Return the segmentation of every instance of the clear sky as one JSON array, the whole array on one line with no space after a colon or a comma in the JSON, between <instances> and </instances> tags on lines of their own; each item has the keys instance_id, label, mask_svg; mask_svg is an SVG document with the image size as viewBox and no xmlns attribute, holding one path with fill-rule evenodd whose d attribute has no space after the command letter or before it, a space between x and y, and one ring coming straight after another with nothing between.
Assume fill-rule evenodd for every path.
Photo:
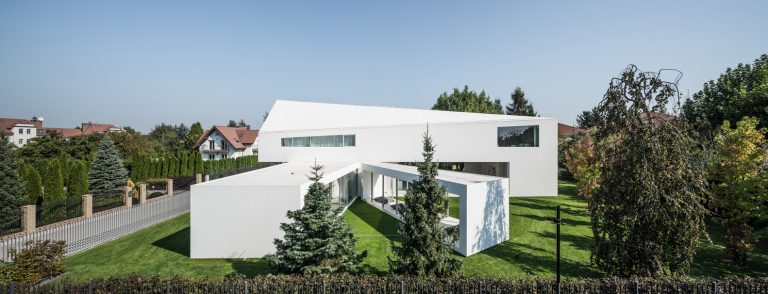
<instances>
[{"instance_id":1,"label":"clear sky","mask_svg":"<svg viewBox=\"0 0 768 294\"><path fill-rule=\"evenodd\" d=\"M268 3L253 1L0 1L0 117L28 118L35 114L46 118L46 127L73 127L84 121L102 122L134 127L145 132L159 122L175 123L201 121L204 127L242 118L258 127L275 99L281 99L429 109L440 93L465 85L507 102L514 87L521 86L541 116L555 117L564 123L573 123L577 114L597 104L611 79L632 62L644 70L675 68L684 72L680 87L684 93L698 91L706 80L714 79L727 67L750 62L768 51L768 1L529 1L401 1L275 1Z\"/></svg>"}]
</instances>

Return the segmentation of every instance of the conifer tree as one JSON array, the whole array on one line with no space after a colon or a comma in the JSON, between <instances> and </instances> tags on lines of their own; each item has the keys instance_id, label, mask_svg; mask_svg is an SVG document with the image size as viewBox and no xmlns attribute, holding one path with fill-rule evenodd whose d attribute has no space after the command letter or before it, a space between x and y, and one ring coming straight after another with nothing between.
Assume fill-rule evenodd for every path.
<instances>
[{"instance_id":1,"label":"conifer tree","mask_svg":"<svg viewBox=\"0 0 768 294\"><path fill-rule=\"evenodd\" d=\"M321 183L322 173L322 166L315 164L312 168L312 175L308 178L313 181L305 197L305 204L302 209L290 211L286 214L292 223L281 223L280 228L285 233L283 241L275 238L274 242L277 251L275 255L268 257L269 264L279 272L291 274L320 275L357 272L359 263L367 256L367 251L359 254L355 253L355 244L356 240L349 226L341 215L341 208L332 209L326 185Z\"/></svg>"},{"instance_id":2,"label":"conifer tree","mask_svg":"<svg viewBox=\"0 0 768 294\"><path fill-rule=\"evenodd\" d=\"M151 159L147 156L143 156L142 173L142 180L148 180L151 176L151 172L150 174L151 168Z\"/></svg>"},{"instance_id":3,"label":"conifer tree","mask_svg":"<svg viewBox=\"0 0 768 294\"><path fill-rule=\"evenodd\" d=\"M178 160L175 156L171 155L169 158L169 177L176 177L178 174Z\"/></svg>"},{"instance_id":4,"label":"conifer tree","mask_svg":"<svg viewBox=\"0 0 768 294\"><path fill-rule=\"evenodd\" d=\"M67 186L67 200L75 200L79 198L83 195L88 193L88 176L85 165L82 161L77 160L70 162L70 166L69 177L70 180Z\"/></svg>"},{"instance_id":5,"label":"conifer tree","mask_svg":"<svg viewBox=\"0 0 768 294\"><path fill-rule=\"evenodd\" d=\"M63 180L65 187L69 181L69 177L68 173L70 165L69 166L70 160L70 156L63 150L61 150L57 158L58 158L62 173Z\"/></svg>"},{"instance_id":6,"label":"conifer tree","mask_svg":"<svg viewBox=\"0 0 768 294\"><path fill-rule=\"evenodd\" d=\"M168 178L169 176L169 162L168 158L164 157L162 159L161 157L162 166L162 170L161 174L162 178Z\"/></svg>"},{"instance_id":7,"label":"conifer tree","mask_svg":"<svg viewBox=\"0 0 768 294\"><path fill-rule=\"evenodd\" d=\"M0 133L0 229L9 227L20 219L20 211L19 206L24 202L24 189L19 180L17 172L17 162L11 152L13 148L9 139L4 135Z\"/></svg>"},{"instance_id":8,"label":"conifer tree","mask_svg":"<svg viewBox=\"0 0 768 294\"><path fill-rule=\"evenodd\" d=\"M458 235L456 231L446 231L440 228L439 224L445 214L449 199L445 190L439 183L436 178L438 174L438 162L432 161L436 150L428 133L423 136L423 155L424 161L416 164L420 177L412 182L403 205L398 207L398 211L402 217L399 232L403 239L401 245L397 246L393 243L395 259L388 258L391 272L395 274L427 276L456 276L459 272L462 262L452 256L452 248L444 240L451 245Z\"/></svg>"},{"instance_id":9,"label":"conifer tree","mask_svg":"<svg viewBox=\"0 0 768 294\"><path fill-rule=\"evenodd\" d=\"M65 216L66 206L62 204L66 199L64 187L63 174L58 158L54 158L48 161L44 181L43 217L45 220L54 219L58 219Z\"/></svg>"},{"instance_id":10,"label":"conifer tree","mask_svg":"<svg viewBox=\"0 0 768 294\"><path fill-rule=\"evenodd\" d=\"M37 204L41 199L43 195L42 184L42 180L41 176L39 172L35 167L31 166L27 166L23 169L19 169L19 173L24 175L23 180L25 186L26 194L26 202L32 204Z\"/></svg>"},{"instance_id":11,"label":"conifer tree","mask_svg":"<svg viewBox=\"0 0 768 294\"><path fill-rule=\"evenodd\" d=\"M191 176L194 174L195 166L195 154L191 153L188 153L187 172L188 173L184 175L187 176ZM200 152L196 153L199 154L199 153Z\"/></svg>"},{"instance_id":12,"label":"conifer tree","mask_svg":"<svg viewBox=\"0 0 768 294\"><path fill-rule=\"evenodd\" d=\"M181 153L180 167L180 176L187 176L188 172L187 170L188 164L188 156L186 152L182 152L184 153Z\"/></svg>"},{"instance_id":13,"label":"conifer tree","mask_svg":"<svg viewBox=\"0 0 768 294\"><path fill-rule=\"evenodd\" d=\"M128 173L123 166L117 151L112 141L108 139L105 139L100 142L97 150L93 158L92 165L89 172L89 188L93 195L97 197L119 195L122 188L126 186Z\"/></svg>"},{"instance_id":14,"label":"conifer tree","mask_svg":"<svg viewBox=\"0 0 768 294\"><path fill-rule=\"evenodd\" d=\"M527 116L538 116L532 105L525 97L525 92L519 87L517 87L511 95L511 101L506 107L506 114L510 115Z\"/></svg>"},{"instance_id":15,"label":"conifer tree","mask_svg":"<svg viewBox=\"0 0 768 294\"><path fill-rule=\"evenodd\" d=\"M202 156L199 152L195 152L195 157L194 155L195 160L194 167L194 173L197 174L203 174L204 170Z\"/></svg>"},{"instance_id":16,"label":"conifer tree","mask_svg":"<svg viewBox=\"0 0 768 294\"><path fill-rule=\"evenodd\" d=\"M136 153L137 154L134 154L131 161L131 165L130 178L135 182L141 181L141 171L143 161L140 154Z\"/></svg>"}]
</instances>

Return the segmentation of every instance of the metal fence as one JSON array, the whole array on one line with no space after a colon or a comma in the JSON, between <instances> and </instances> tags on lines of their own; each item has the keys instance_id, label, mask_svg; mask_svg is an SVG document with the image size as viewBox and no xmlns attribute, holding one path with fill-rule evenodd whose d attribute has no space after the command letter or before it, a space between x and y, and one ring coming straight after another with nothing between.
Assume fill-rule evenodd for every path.
<instances>
[{"instance_id":1,"label":"metal fence","mask_svg":"<svg viewBox=\"0 0 768 294\"><path fill-rule=\"evenodd\" d=\"M102 213L89 218L85 218L62 223L33 232L20 235L9 236L4 239L0 240L0 260L11 261L10 249L21 250L28 241L39 240L58 240L65 241L67 245L66 256L72 255L126 235L189 211L190 202L189 191L166 197L154 199L150 201L130 207Z\"/></svg>"},{"instance_id":2,"label":"metal fence","mask_svg":"<svg viewBox=\"0 0 768 294\"><path fill-rule=\"evenodd\" d=\"M251 171L268 167L276 165L281 164L280 162L259 162L255 165L246 167L235 168L213 174L208 174L208 180L213 180L222 178L234 175Z\"/></svg>"}]
</instances>

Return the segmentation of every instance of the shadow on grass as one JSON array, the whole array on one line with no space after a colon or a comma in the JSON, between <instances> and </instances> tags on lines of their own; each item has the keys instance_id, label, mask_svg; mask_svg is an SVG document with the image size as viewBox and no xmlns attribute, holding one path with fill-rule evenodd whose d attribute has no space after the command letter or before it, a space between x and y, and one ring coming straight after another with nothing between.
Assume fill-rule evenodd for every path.
<instances>
[{"instance_id":1,"label":"shadow on grass","mask_svg":"<svg viewBox=\"0 0 768 294\"><path fill-rule=\"evenodd\" d=\"M269 274L274 272L269 265L266 259L230 259L226 260L231 264L234 273L242 275L248 278L251 278L258 275L262 275Z\"/></svg>"},{"instance_id":2,"label":"shadow on grass","mask_svg":"<svg viewBox=\"0 0 768 294\"><path fill-rule=\"evenodd\" d=\"M374 207L363 201L359 200L349 207L348 212L354 215L364 222L379 233L385 236L390 240L397 241L397 238L393 237L398 234L399 221Z\"/></svg>"},{"instance_id":3,"label":"shadow on grass","mask_svg":"<svg viewBox=\"0 0 768 294\"><path fill-rule=\"evenodd\" d=\"M568 243L581 250L591 251L592 239L588 237L561 233L561 242ZM548 232L537 232L537 234L543 238L555 241L557 237L556 233Z\"/></svg>"},{"instance_id":4,"label":"shadow on grass","mask_svg":"<svg viewBox=\"0 0 768 294\"><path fill-rule=\"evenodd\" d=\"M554 256L541 256L525 251L530 250L549 255L548 251L543 249L527 245L511 242L504 242L486 250L482 253L493 257L517 265L525 272L533 276L554 272L556 267L556 260ZM569 278L597 277L601 275L600 272L592 268L589 264L585 264L573 261L564 256L561 260L561 276Z\"/></svg>"},{"instance_id":5,"label":"shadow on grass","mask_svg":"<svg viewBox=\"0 0 768 294\"><path fill-rule=\"evenodd\" d=\"M190 227L186 227L163 238L152 243L152 245L184 256L189 258L190 254Z\"/></svg>"}]
</instances>

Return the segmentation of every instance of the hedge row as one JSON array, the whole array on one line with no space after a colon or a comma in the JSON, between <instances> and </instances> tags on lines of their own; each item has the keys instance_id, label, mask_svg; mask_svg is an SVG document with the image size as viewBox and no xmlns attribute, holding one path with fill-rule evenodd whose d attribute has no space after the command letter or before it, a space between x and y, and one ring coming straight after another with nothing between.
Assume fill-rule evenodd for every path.
<instances>
[{"instance_id":1,"label":"hedge row","mask_svg":"<svg viewBox=\"0 0 768 294\"><path fill-rule=\"evenodd\" d=\"M180 278L167 278L128 276L130 277L101 279L84 282L76 282L66 281L33 287L14 285L5 285L0 288L0 293L14 293L11 288L18 293L113 293L117 292L124 293L556 293L556 283L552 280L491 279L485 278L431 278L360 276L334 276L323 278L295 276L259 276L251 279L235 278L220 280L191 280ZM768 279L762 278L692 280L688 279L628 279L604 278L598 279L566 280L561 285L562 293L764 293L768 293Z\"/></svg>"},{"instance_id":2,"label":"hedge row","mask_svg":"<svg viewBox=\"0 0 768 294\"><path fill-rule=\"evenodd\" d=\"M169 156L157 158L153 158L141 155L135 155L131 162L130 178L135 182L147 181L153 179L164 179L179 176L192 176L197 173L204 173L204 168L202 158L199 152L194 152L186 153L179 153L178 156Z\"/></svg>"},{"instance_id":3,"label":"hedge row","mask_svg":"<svg viewBox=\"0 0 768 294\"><path fill-rule=\"evenodd\" d=\"M227 172L228 171L236 169L243 168L253 167L258 165L258 155L250 155L248 156L243 156L235 158L231 158L214 160L208 160L204 162L204 169L207 174L213 175Z\"/></svg>"}]
</instances>

